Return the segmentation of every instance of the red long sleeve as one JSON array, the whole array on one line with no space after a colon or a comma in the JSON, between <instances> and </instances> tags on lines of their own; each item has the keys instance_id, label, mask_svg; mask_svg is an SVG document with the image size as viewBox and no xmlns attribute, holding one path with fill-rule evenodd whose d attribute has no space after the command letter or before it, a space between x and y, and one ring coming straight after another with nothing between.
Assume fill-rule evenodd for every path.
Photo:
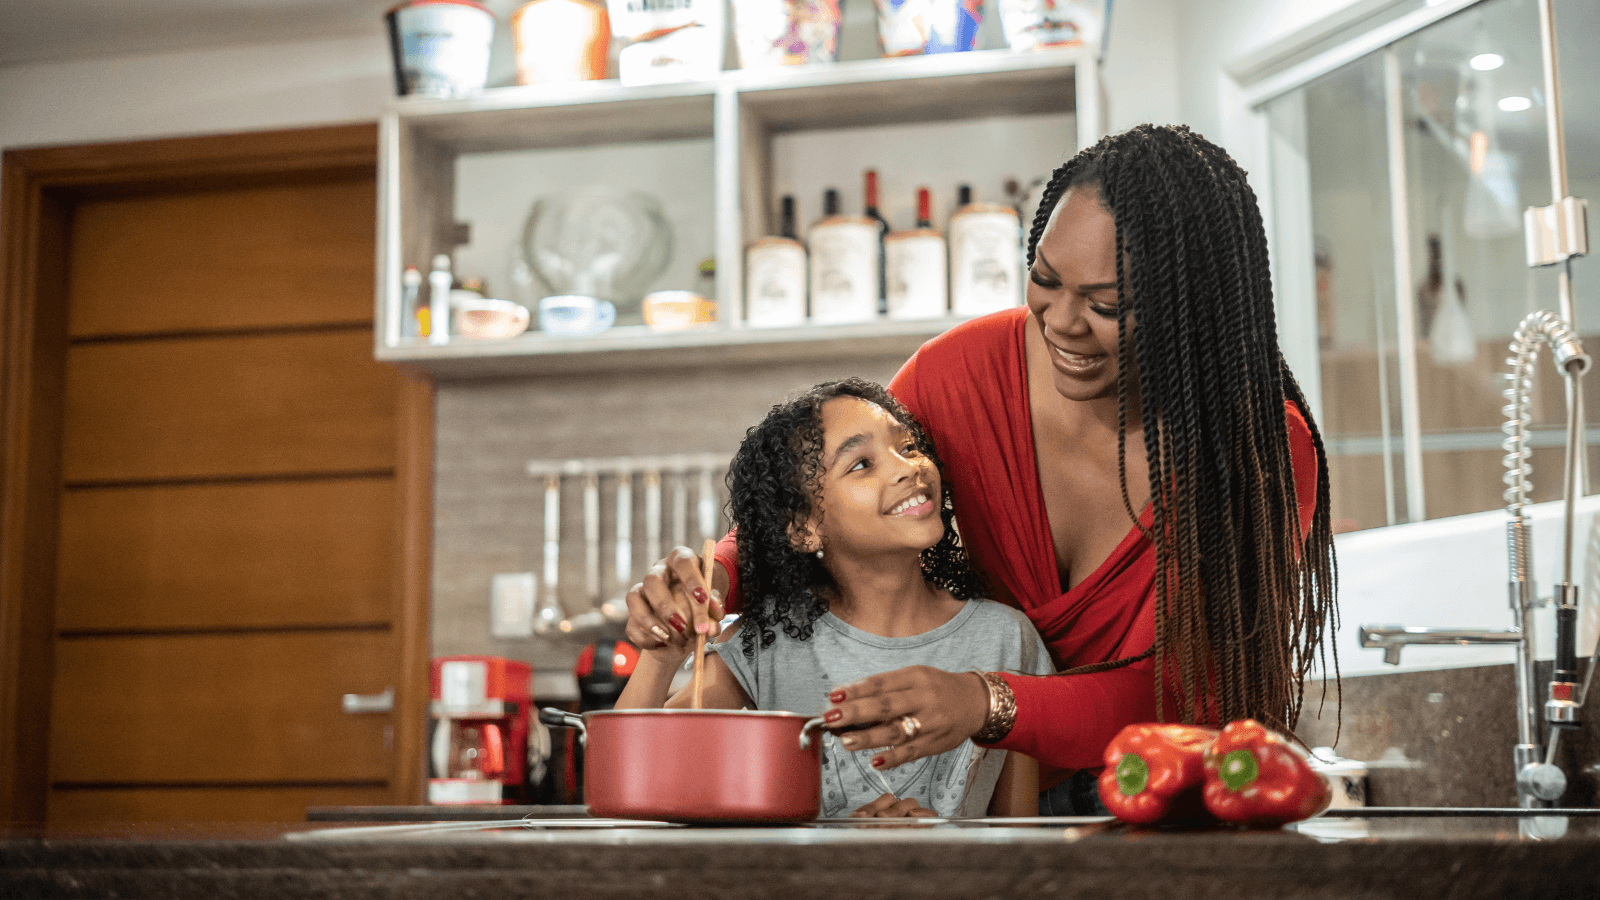
<instances>
[{"instance_id":1,"label":"red long sleeve","mask_svg":"<svg viewBox=\"0 0 1600 900\"><path fill-rule=\"evenodd\" d=\"M1154 637L1154 546L1134 527L1098 569L1068 591L1061 592L1053 541L1038 479L1028 398L1024 344L1025 309L1016 309L971 321L928 343L903 366L890 389L929 430L946 470L964 540L974 559L990 578L996 598L1022 608L1039 631L1060 669L1137 655L1150 647ZM1105 744L1127 724L1156 720L1153 659L1123 668L1066 677L1005 676L1016 697L1018 713L1012 732L995 746L1027 753L1049 766L1070 769L1099 767ZM1316 499L1317 465L1309 430L1297 408L1285 405L1303 534L1308 531ZM1177 702L1169 690L1162 706L1167 718L1176 718Z\"/></svg>"}]
</instances>

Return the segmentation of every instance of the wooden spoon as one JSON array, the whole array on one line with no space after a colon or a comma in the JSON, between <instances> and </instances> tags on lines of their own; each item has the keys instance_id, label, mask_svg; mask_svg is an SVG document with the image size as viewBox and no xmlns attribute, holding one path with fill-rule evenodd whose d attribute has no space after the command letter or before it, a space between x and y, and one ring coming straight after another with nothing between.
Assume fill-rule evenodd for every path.
<instances>
[{"instance_id":1,"label":"wooden spoon","mask_svg":"<svg viewBox=\"0 0 1600 900\"><path fill-rule=\"evenodd\" d=\"M708 619L709 604L699 604L704 608L696 611L696 636L691 685L691 709L702 709L702 693L705 649L707 640L705 633L700 631L699 623ZM703 580L708 587L711 583L712 567L715 548L715 540L707 539L704 544L703 553Z\"/></svg>"}]
</instances>

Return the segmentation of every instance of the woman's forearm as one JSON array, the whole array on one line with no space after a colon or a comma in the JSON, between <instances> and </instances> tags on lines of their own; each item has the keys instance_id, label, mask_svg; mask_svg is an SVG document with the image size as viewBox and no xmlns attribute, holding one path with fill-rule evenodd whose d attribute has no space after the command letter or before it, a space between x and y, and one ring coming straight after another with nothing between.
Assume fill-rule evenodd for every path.
<instances>
[{"instance_id":1,"label":"woman's forearm","mask_svg":"<svg viewBox=\"0 0 1600 900\"><path fill-rule=\"evenodd\" d=\"M1027 676L1007 674L1002 676L1013 689L1017 709L1015 722L1009 734L989 745L1026 754L1048 765L1069 770L1102 767L1104 748L1117 733L1129 723L1156 721L1152 668L1146 663L1084 675L1058 676ZM1164 711L1168 720L1177 720L1177 711L1170 702Z\"/></svg>"},{"instance_id":2,"label":"woman's forearm","mask_svg":"<svg viewBox=\"0 0 1600 900\"><path fill-rule=\"evenodd\" d=\"M670 664L651 654L642 654L634 670L613 708L622 709L646 709L662 707L666 702L671 684L678 666Z\"/></svg>"}]
</instances>

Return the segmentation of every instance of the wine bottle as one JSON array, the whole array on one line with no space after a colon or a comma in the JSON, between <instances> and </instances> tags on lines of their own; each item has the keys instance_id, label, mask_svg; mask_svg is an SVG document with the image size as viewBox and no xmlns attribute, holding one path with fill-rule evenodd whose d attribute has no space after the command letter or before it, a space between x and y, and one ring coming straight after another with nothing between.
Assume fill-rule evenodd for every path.
<instances>
[{"instance_id":1,"label":"wine bottle","mask_svg":"<svg viewBox=\"0 0 1600 900\"><path fill-rule=\"evenodd\" d=\"M747 320L751 327L780 327L804 324L806 309L807 256L805 247L795 236L795 205L793 196L783 196L781 203L782 216L779 236L766 236L752 243L747 252L746 278Z\"/></svg>"},{"instance_id":2,"label":"wine bottle","mask_svg":"<svg viewBox=\"0 0 1600 900\"><path fill-rule=\"evenodd\" d=\"M933 318L945 315L947 310L946 247L943 235L932 227L931 212L931 196L928 188L919 188L917 198L917 227L909 231L890 234L885 240L885 254L887 262L887 311L890 318L897 319Z\"/></svg>"},{"instance_id":3,"label":"wine bottle","mask_svg":"<svg viewBox=\"0 0 1600 900\"><path fill-rule=\"evenodd\" d=\"M886 258L884 254L884 240L891 231L888 221L879 213L879 185L876 171L870 169L865 172L865 216L878 224L878 281L877 290L878 314L882 315L887 312L887 273Z\"/></svg>"},{"instance_id":4,"label":"wine bottle","mask_svg":"<svg viewBox=\"0 0 1600 900\"><path fill-rule=\"evenodd\" d=\"M824 218L813 225L809 233L811 320L818 325L868 321L877 317L881 258L879 223L867 217L840 215L838 192L830 188L824 194Z\"/></svg>"}]
</instances>

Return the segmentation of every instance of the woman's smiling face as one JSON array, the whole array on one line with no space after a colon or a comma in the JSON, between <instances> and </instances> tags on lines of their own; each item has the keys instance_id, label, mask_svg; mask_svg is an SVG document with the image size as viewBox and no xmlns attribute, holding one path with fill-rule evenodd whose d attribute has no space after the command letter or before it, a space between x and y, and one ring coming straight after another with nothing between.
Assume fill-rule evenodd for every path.
<instances>
[{"instance_id":1,"label":"woman's smiling face","mask_svg":"<svg viewBox=\"0 0 1600 900\"><path fill-rule=\"evenodd\" d=\"M910 550L918 552L936 544L944 534L940 475L932 460L920 451L911 432L882 406L856 397L845 396L828 400L821 407L823 434L820 516L822 546L835 553L858 558Z\"/></svg>"},{"instance_id":2,"label":"woman's smiling face","mask_svg":"<svg viewBox=\"0 0 1600 900\"><path fill-rule=\"evenodd\" d=\"M1038 243L1027 289L1027 303L1043 337L1052 367L1054 385L1060 394L1071 400L1090 400L1116 395L1118 371L1117 344L1116 232L1113 217L1103 208L1094 185L1083 185L1069 191L1057 204Z\"/></svg>"}]
</instances>

